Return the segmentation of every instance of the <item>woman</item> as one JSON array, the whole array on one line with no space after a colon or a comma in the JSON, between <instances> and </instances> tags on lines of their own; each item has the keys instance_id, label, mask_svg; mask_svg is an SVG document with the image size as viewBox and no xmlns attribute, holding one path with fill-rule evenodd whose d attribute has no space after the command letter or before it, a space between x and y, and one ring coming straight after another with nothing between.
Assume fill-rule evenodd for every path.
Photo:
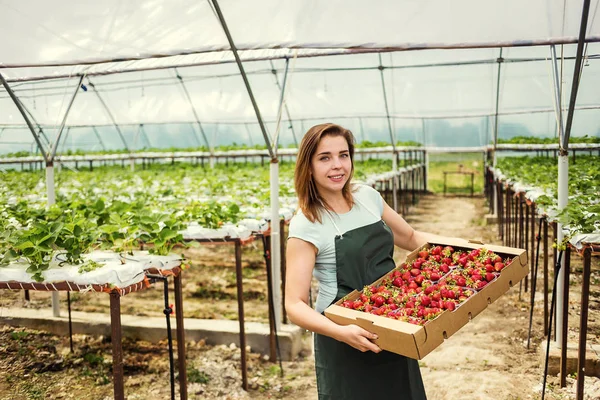
<instances>
[{"instance_id":1,"label":"woman","mask_svg":"<svg viewBox=\"0 0 600 400\"><path fill-rule=\"evenodd\" d=\"M350 292L373 282L395 267L393 256L394 245L411 250L425 243L429 236L413 229L386 204L378 192L368 186L352 184L354 147L354 138L350 131L338 125L328 123L312 127L303 138L298 153L295 172L295 186L299 201L299 211L291 220L286 258L287 262L285 304L288 317L293 323L314 332L315 362L319 399L349 400L381 397L388 399L421 400L426 397L417 361L381 349L371 341L378 336L356 325L338 325L323 315L324 309ZM319 281L319 289L315 310L307 305L312 275Z\"/></svg>"}]
</instances>

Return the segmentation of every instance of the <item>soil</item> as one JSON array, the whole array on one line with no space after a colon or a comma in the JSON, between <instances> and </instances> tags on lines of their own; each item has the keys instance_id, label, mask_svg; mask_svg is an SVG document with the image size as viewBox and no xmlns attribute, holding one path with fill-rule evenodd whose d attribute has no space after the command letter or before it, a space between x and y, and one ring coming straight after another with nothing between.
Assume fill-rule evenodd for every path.
<instances>
[{"instance_id":1,"label":"soil","mask_svg":"<svg viewBox=\"0 0 600 400\"><path fill-rule=\"evenodd\" d=\"M463 398L489 400L540 399L544 366L540 348L543 337L541 282L537 289L530 349L526 347L529 321L529 294L518 284L419 363L429 400L439 400ZM74 335L74 353L70 353L68 339L33 330L0 327L0 399L112 399L111 354L110 338ZM307 333L305 349L295 361L283 362L283 378L278 364L269 362L263 355L250 352L248 363L250 391L241 390L240 351L233 345L210 346L202 342L187 342L189 399L272 399L311 400L317 398L310 338ZM192 262L192 268L187 271L184 280L185 317L237 319L236 289L233 246L213 245L187 250L185 254ZM481 240L486 243L499 244L496 226L485 226L486 201L479 197L446 197L430 195L421 199L405 219L417 229L447 236ZM170 397L167 344L125 340L123 344L125 375L125 391L128 399L166 399ZM261 243L257 241L243 248L243 266L246 320L267 322L266 277ZM122 298L123 313L162 316L162 290L157 287ZM576 343L578 334L581 273L581 259L573 255L570 293L569 342ZM600 261L595 257L593 264L588 342L600 343ZM49 307L49 295L33 292L30 301L25 301L21 292L0 291L0 307ZM108 313L108 295L87 293L72 295L72 309ZM567 387L560 388L557 376L549 376L545 399L575 399L574 377L568 377ZM585 399L600 399L600 380L594 377L585 377ZM395 257L398 262L404 259L407 252L398 250Z\"/></svg>"}]
</instances>

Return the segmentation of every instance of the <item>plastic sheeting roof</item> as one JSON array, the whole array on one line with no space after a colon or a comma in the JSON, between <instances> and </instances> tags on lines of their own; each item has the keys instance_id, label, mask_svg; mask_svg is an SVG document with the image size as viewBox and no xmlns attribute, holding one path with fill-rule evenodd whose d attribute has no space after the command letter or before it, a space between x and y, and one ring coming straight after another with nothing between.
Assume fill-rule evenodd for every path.
<instances>
[{"instance_id":1,"label":"plastic sheeting roof","mask_svg":"<svg viewBox=\"0 0 600 400\"><path fill-rule=\"evenodd\" d=\"M244 60L252 60L364 52L435 48L462 48L520 46L576 42L579 32L583 1L535 0L505 0L501 1L477 0L391 0L372 2L353 0L308 1L278 0L245 1L221 0L219 4L236 45ZM10 81L52 76L65 76L84 73L99 74L121 71L229 62L233 59L227 39L209 1L187 0L176 1L156 0L103 1L85 0L74 2L67 0L44 1L24 0L17 2L3 1L0 22L5 39L0 45L0 70ZM590 41L600 41L600 22L597 17L599 0L592 0L586 39Z\"/></svg>"}]
</instances>

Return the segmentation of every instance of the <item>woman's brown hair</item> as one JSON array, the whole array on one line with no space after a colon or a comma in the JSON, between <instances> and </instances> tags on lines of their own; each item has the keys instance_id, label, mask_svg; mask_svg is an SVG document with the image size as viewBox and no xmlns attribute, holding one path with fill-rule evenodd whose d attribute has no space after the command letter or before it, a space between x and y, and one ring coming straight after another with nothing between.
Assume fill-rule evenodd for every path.
<instances>
[{"instance_id":1,"label":"woman's brown hair","mask_svg":"<svg viewBox=\"0 0 600 400\"><path fill-rule=\"evenodd\" d=\"M325 136L340 136L344 137L348 144L349 152L352 163L350 175L342 190L343 196L351 208L353 204L351 185L351 181L354 171L354 137L351 131L333 123L326 123L314 126L307 131L300 144L297 157L294 177L295 187L299 202L299 206L302 212L309 221L313 222L317 221L321 223L321 212L326 210L327 202L319 195L311 170L311 162L314 155L321 140Z\"/></svg>"}]
</instances>

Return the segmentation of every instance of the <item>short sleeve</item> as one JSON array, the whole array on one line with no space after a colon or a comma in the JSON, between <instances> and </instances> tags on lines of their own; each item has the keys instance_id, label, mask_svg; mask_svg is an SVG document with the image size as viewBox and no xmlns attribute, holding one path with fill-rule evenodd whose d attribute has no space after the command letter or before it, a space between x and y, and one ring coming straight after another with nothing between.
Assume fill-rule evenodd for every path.
<instances>
[{"instance_id":1,"label":"short sleeve","mask_svg":"<svg viewBox=\"0 0 600 400\"><path fill-rule=\"evenodd\" d=\"M316 247L318 252L321 251L322 244L320 240L321 240L321 236L319 233L318 222L313 223L308 220L300 211L291 219L288 234L288 238L298 238L312 244Z\"/></svg>"},{"instance_id":2,"label":"short sleeve","mask_svg":"<svg viewBox=\"0 0 600 400\"><path fill-rule=\"evenodd\" d=\"M376 210L379 212L379 216L383 216L384 206L384 201L380 193L376 190L370 186L362 184L358 184L358 191L361 200L366 201L370 205L372 210Z\"/></svg>"}]
</instances>

